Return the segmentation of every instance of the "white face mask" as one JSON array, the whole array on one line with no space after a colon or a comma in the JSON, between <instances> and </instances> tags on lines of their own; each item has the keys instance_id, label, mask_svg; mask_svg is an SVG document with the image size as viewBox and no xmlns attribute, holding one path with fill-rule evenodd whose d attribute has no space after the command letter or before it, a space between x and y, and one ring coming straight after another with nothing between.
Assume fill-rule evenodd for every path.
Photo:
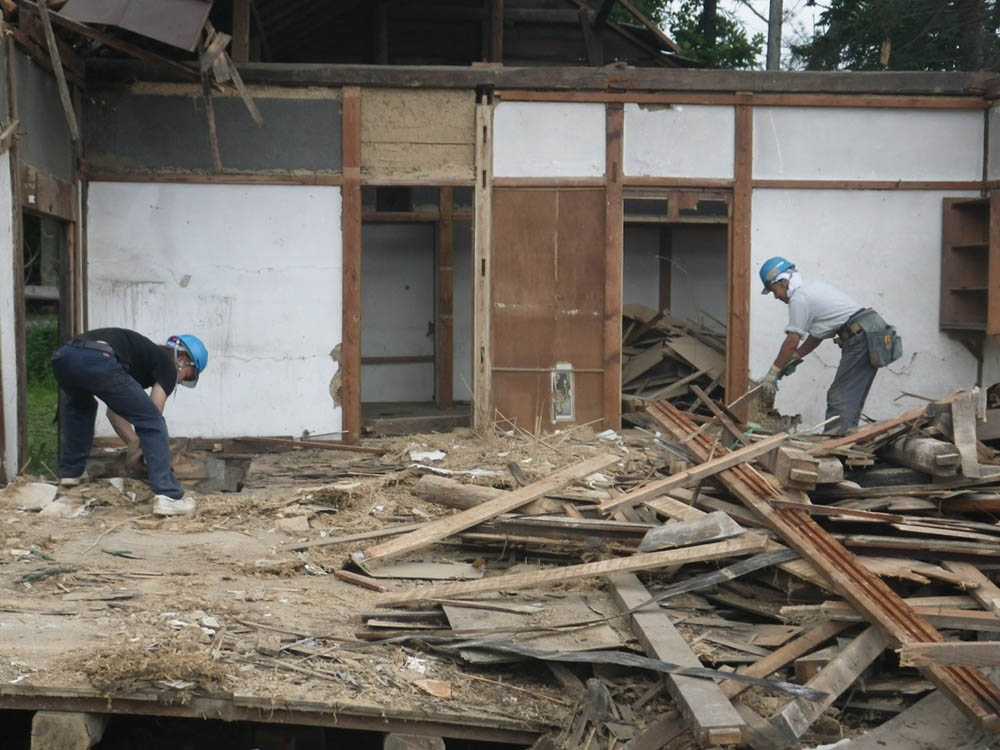
<instances>
[{"instance_id":1,"label":"white face mask","mask_svg":"<svg viewBox=\"0 0 1000 750\"><path fill-rule=\"evenodd\" d=\"M784 280L788 280L788 295L789 297L803 284L801 274L797 271L792 270L781 273L776 277L775 281Z\"/></svg>"}]
</instances>

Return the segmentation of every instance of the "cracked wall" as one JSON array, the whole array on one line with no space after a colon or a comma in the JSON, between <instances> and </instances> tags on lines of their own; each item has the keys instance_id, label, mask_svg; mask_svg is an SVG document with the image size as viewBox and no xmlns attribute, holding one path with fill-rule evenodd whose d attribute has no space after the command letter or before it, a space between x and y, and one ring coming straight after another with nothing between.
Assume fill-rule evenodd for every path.
<instances>
[{"instance_id":1,"label":"cracked wall","mask_svg":"<svg viewBox=\"0 0 1000 750\"><path fill-rule=\"evenodd\" d=\"M157 341L178 333L194 333L203 339L209 351L209 364L195 389L177 388L165 414L172 436L302 435L334 433L341 429L342 411L330 385L340 370L330 352L331 342L341 341L342 310L341 191L335 186L199 185L92 182L89 189L87 237L88 247L89 325L130 327ZM102 434L111 435L106 420L98 420Z\"/></svg>"}]
</instances>

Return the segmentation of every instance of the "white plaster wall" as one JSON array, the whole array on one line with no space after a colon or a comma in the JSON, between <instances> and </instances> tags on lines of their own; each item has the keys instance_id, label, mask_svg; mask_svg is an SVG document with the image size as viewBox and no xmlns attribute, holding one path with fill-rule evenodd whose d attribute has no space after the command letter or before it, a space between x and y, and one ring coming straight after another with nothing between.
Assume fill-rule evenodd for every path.
<instances>
[{"instance_id":1,"label":"white plaster wall","mask_svg":"<svg viewBox=\"0 0 1000 750\"><path fill-rule=\"evenodd\" d=\"M1000 180L1000 105L995 104L989 109L988 116L988 157L987 180L991 181Z\"/></svg>"},{"instance_id":2,"label":"white plaster wall","mask_svg":"<svg viewBox=\"0 0 1000 750\"><path fill-rule=\"evenodd\" d=\"M671 312L674 317L696 321L713 330L723 330L709 315L720 321L726 321L727 297L727 245L728 235L726 226L711 225L707 226L684 225L673 227L671 245Z\"/></svg>"},{"instance_id":3,"label":"white plaster wall","mask_svg":"<svg viewBox=\"0 0 1000 750\"><path fill-rule=\"evenodd\" d=\"M728 106L678 105L643 105L630 103L625 105L624 140L624 172L626 176L687 177L731 179L734 172L734 143L735 121L734 107Z\"/></svg>"},{"instance_id":4,"label":"white plaster wall","mask_svg":"<svg viewBox=\"0 0 1000 750\"><path fill-rule=\"evenodd\" d=\"M428 336L428 323L435 320L435 282L434 275L435 233L434 224L369 224L362 229L362 357L388 357L434 355L434 336ZM362 402L433 401L435 383L433 362L422 363L362 365Z\"/></svg>"},{"instance_id":5,"label":"white plaster wall","mask_svg":"<svg viewBox=\"0 0 1000 750\"><path fill-rule=\"evenodd\" d=\"M13 217L13 205L11 189L9 151L0 155L0 258L4 259L0 264L0 384L2 388L4 418L3 423L5 451L3 458L7 477L14 477L19 473L20 463L17 442L17 406L18 400L14 292L13 260L14 247L12 221Z\"/></svg>"},{"instance_id":6,"label":"white plaster wall","mask_svg":"<svg viewBox=\"0 0 1000 750\"><path fill-rule=\"evenodd\" d=\"M474 333L474 258L473 227L471 221L454 222L453 243L453 398L457 401L472 401Z\"/></svg>"},{"instance_id":7,"label":"white plaster wall","mask_svg":"<svg viewBox=\"0 0 1000 750\"><path fill-rule=\"evenodd\" d=\"M606 123L605 105L597 103L506 102L499 102L494 113L494 177L590 177L603 176L605 171L606 147L605 139Z\"/></svg>"},{"instance_id":8,"label":"white plaster wall","mask_svg":"<svg viewBox=\"0 0 1000 750\"><path fill-rule=\"evenodd\" d=\"M982 386L987 387L1000 382L1000 340L994 336L986 336L984 343L983 365L982 376Z\"/></svg>"},{"instance_id":9,"label":"white plaster wall","mask_svg":"<svg viewBox=\"0 0 1000 750\"><path fill-rule=\"evenodd\" d=\"M330 354L341 342L342 294L341 194L339 187L152 184L91 182L87 209L89 310L90 327L117 326L133 328L157 341L175 333L195 333L209 349L209 363L196 389L176 388L165 413L172 436L218 436L338 433L343 413L331 394L331 382L338 368ZM98 419L103 434L112 434L106 420Z\"/></svg>"},{"instance_id":10,"label":"white plaster wall","mask_svg":"<svg viewBox=\"0 0 1000 750\"><path fill-rule=\"evenodd\" d=\"M896 401L903 391L937 399L975 384L977 367L974 357L958 342L939 331L940 264L942 199L960 192L757 190L753 193L752 222L750 377L762 379L777 353L787 321L787 308L773 297L760 295L759 269L764 260L778 254L797 264L805 279L822 279L840 288L864 306L872 306L900 331L905 353L900 360L879 371L863 412L875 419L891 418L922 403L906 396ZM804 429L825 419L825 395L839 363L840 350L831 341L824 341L790 377L782 381L776 404L784 414L802 413Z\"/></svg>"},{"instance_id":11,"label":"white plaster wall","mask_svg":"<svg viewBox=\"0 0 1000 750\"><path fill-rule=\"evenodd\" d=\"M642 304L654 310L659 310L660 258L660 225L625 224L624 231L623 268L623 304Z\"/></svg>"},{"instance_id":12,"label":"white plaster wall","mask_svg":"<svg viewBox=\"0 0 1000 750\"><path fill-rule=\"evenodd\" d=\"M942 111L902 109L759 107L754 109L754 137L753 176L758 179L893 180L980 180L982 176L984 117L979 110Z\"/></svg>"}]
</instances>

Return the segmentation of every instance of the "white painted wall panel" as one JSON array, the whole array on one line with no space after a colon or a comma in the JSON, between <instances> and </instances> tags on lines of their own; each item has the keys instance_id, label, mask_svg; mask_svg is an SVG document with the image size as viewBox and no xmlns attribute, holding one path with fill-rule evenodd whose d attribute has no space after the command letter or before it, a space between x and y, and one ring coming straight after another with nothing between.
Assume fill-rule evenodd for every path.
<instances>
[{"instance_id":1,"label":"white painted wall panel","mask_svg":"<svg viewBox=\"0 0 1000 750\"><path fill-rule=\"evenodd\" d=\"M910 398L895 399L904 391L938 399L976 383L976 361L963 345L938 330L939 310L942 199L955 193L904 191L844 191L754 190L752 210L752 240L750 377L762 379L777 353L787 321L787 307L772 296L760 295L759 268L768 257L781 254L798 265L805 279L822 279L840 288L864 306L873 306L901 332L905 353L900 360L879 371L863 412L876 419L890 418L921 403ZM784 414L802 413L804 428L825 419L825 395L839 363L840 351L831 341L824 341L790 377L782 381L776 404Z\"/></svg>"},{"instance_id":2,"label":"white painted wall panel","mask_svg":"<svg viewBox=\"0 0 1000 750\"><path fill-rule=\"evenodd\" d=\"M674 317L696 321L713 330L721 330L720 326L712 321L713 316L718 321L726 321L727 297L727 282L728 228L723 225L698 226L694 225L681 225L674 227L671 242L671 312Z\"/></svg>"},{"instance_id":3,"label":"white painted wall panel","mask_svg":"<svg viewBox=\"0 0 1000 750\"><path fill-rule=\"evenodd\" d=\"M623 304L642 304L654 310L659 310L660 278L660 225L626 224L624 228L623 271Z\"/></svg>"},{"instance_id":4,"label":"white painted wall panel","mask_svg":"<svg viewBox=\"0 0 1000 750\"><path fill-rule=\"evenodd\" d=\"M14 295L13 256L14 251L12 222L14 209L11 190L9 151L0 155L0 258L5 259L0 264L0 384L2 388L4 423L3 422L5 453L3 457L6 473L9 478L18 475L20 467L20 458L17 447L17 407L18 399Z\"/></svg>"},{"instance_id":5,"label":"white painted wall panel","mask_svg":"<svg viewBox=\"0 0 1000 750\"><path fill-rule=\"evenodd\" d=\"M605 171L606 147L605 140L606 122L605 105L597 103L506 102L499 102L494 113L494 176L499 177L590 177L603 176Z\"/></svg>"},{"instance_id":6,"label":"white painted wall panel","mask_svg":"<svg viewBox=\"0 0 1000 750\"><path fill-rule=\"evenodd\" d=\"M630 103L625 105L624 144L624 172L626 176L677 177L732 179L734 171L734 148L735 114L732 106L674 105L643 105Z\"/></svg>"},{"instance_id":7,"label":"white painted wall panel","mask_svg":"<svg viewBox=\"0 0 1000 750\"><path fill-rule=\"evenodd\" d=\"M995 104L990 108L988 117L989 143L987 178L990 181L1000 180L1000 105Z\"/></svg>"},{"instance_id":8,"label":"white painted wall panel","mask_svg":"<svg viewBox=\"0 0 1000 750\"><path fill-rule=\"evenodd\" d=\"M978 180L982 178L984 117L979 110L929 110L846 108L757 107L754 111L754 177L760 179L847 180Z\"/></svg>"},{"instance_id":9,"label":"white painted wall panel","mask_svg":"<svg viewBox=\"0 0 1000 750\"><path fill-rule=\"evenodd\" d=\"M342 414L330 391L337 366L330 354L341 341L342 295L341 195L339 187L92 183L88 191L88 271L90 327L117 326L132 328L158 341L173 333L194 333L206 341L210 361L196 389L178 388L168 402L166 414L172 436L218 436L329 433L340 431ZM112 434L105 419L98 420L102 434Z\"/></svg>"},{"instance_id":10,"label":"white painted wall panel","mask_svg":"<svg viewBox=\"0 0 1000 750\"><path fill-rule=\"evenodd\" d=\"M372 224L363 226L362 239L362 357L396 357L434 355L434 336L428 334L428 325L435 320L435 284L434 275L435 235L434 224ZM435 387L433 362L422 363L362 365L362 402L432 401Z\"/></svg>"}]
</instances>

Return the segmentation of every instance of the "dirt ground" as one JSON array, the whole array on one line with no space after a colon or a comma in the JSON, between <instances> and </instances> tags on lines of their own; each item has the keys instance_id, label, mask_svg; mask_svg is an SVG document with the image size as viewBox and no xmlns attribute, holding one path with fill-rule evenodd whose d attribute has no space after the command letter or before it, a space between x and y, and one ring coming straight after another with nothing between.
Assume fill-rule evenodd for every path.
<instances>
[{"instance_id":1,"label":"dirt ground","mask_svg":"<svg viewBox=\"0 0 1000 750\"><path fill-rule=\"evenodd\" d=\"M401 643L370 645L355 636L364 627L359 613L375 611L376 593L338 580L333 574L352 552L370 542L287 550L286 545L375 529L387 524L427 520L452 510L423 502L411 490L425 466L477 483L509 488L516 485L506 465L515 461L528 479L610 448L621 452L627 468L642 476L649 460L620 441L612 446L586 432L535 440L517 436L479 438L467 431L383 441L384 456L328 451L295 451L261 456L252 463L244 492L195 496L199 507L193 516L162 519L150 515L152 495L145 483L129 479L119 489L104 479L59 492L55 502L40 511L21 509L25 476L0 492L0 681L2 692L95 692L104 696L154 692L160 700L183 701L198 695L251 696L283 703L299 701L406 715L440 716L475 724L541 729L566 726L574 708L564 689L543 665L506 664L471 667L445 655ZM437 545L412 556L421 561L474 561L477 551ZM656 681L626 681L622 695L636 697ZM560 587L557 593L596 591L592 582ZM525 592L517 601L553 595L545 589ZM430 694L440 688L427 680L448 683L450 698ZM412 452L438 450L448 455L436 461ZM647 703L647 710L664 709L665 697ZM386 585L417 586L423 582L409 581Z\"/></svg>"}]
</instances>

